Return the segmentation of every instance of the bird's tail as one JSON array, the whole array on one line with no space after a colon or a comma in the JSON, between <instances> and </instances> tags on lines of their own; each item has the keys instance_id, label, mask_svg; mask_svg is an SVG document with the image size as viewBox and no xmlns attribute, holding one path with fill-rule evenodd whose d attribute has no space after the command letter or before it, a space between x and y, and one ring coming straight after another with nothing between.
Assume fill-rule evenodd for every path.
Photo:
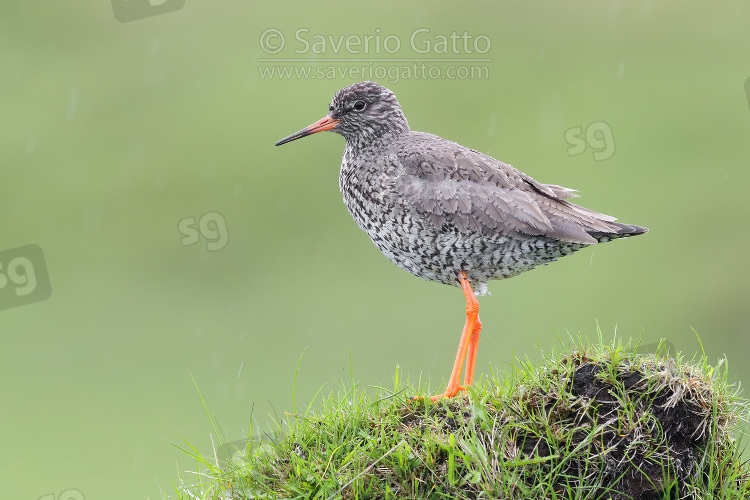
<instances>
[{"instance_id":1,"label":"bird's tail","mask_svg":"<svg viewBox=\"0 0 750 500\"><path fill-rule=\"evenodd\" d=\"M613 232L590 232L588 233L600 243L609 241L615 239L639 235L647 233L649 229L645 227L630 224L626 224L615 222L610 222L609 224L616 226L617 230Z\"/></svg>"}]
</instances>

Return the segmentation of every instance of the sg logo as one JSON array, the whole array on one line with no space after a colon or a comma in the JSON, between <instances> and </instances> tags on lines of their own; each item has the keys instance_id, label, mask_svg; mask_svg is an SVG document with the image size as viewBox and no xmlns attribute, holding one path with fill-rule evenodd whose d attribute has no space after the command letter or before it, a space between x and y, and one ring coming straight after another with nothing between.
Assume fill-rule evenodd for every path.
<instances>
[{"instance_id":1,"label":"sg logo","mask_svg":"<svg viewBox=\"0 0 750 500\"><path fill-rule=\"evenodd\" d=\"M574 156L586 152L587 146L594 150L593 154L594 160L600 161L609 159L615 153L615 144L612 129L605 121L598 121L590 124L586 127L584 140L584 132L581 126L573 127L565 131L565 139L568 144L568 156Z\"/></svg>"},{"instance_id":2,"label":"sg logo","mask_svg":"<svg viewBox=\"0 0 750 500\"><path fill-rule=\"evenodd\" d=\"M68 489L60 493L60 495L56 497L54 494L50 494L42 496L37 500L85 500L83 493L77 489Z\"/></svg>"},{"instance_id":3,"label":"sg logo","mask_svg":"<svg viewBox=\"0 0 750 500\"><path fill-rule=\"evenodd\" d=\"M28 245L0 252L0 310L11 308L45 300L51 295L51 287L42 249L37 245Z\"/></svg>"},{"instance_id":4,"label":"sg logo","mask_svg":"<svg viewBox=\"0 0 750 500\"><path fill-rule=\"evenodd\" d=\"M137 20L179 10L184 7L185 0L111 0L114 13L116 19L123 23Z\"/></svg>"},{"instance_id":5,"label":"sg logo","mask_svg":"<svg viewBox=\"0 0 750 500\"><path fill-rule=\"evenodd\" d=\"M223 216L218 212L209 212L202 215L198 221L196 226L196 218L192 217L184 218L178 222L178 229L181 235L181 242L182 246L189 246L199 242L202 235L207 241L206 245L207 251L217 251L222 249L227 246L229 239L226 222Z\"/></svg>"}]
</instances>

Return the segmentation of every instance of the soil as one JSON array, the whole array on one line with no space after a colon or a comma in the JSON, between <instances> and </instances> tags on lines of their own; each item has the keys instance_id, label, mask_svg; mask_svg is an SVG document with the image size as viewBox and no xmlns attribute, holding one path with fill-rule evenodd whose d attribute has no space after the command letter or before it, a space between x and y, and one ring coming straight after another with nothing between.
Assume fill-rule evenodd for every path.
<instances>
[{"instance_id":1,"label":"soil","mask_svg":"<svg viewBox=\"0 0 750 500\"><path fill-rule=\"evenodd\" d=\"M694 472L699 448L706 444L700 431L701 419L697 414L697 408L683 399L667 409L664 404L675 394L668 386L654 393L648 390L648 382L641 373L620 367L614 384L601 376L607 367L600 363L585 362L576 369L572 378L565 387L573 397L573 408L559 409L561 400L571 399L545 396L544 409L550 417L550 423L566 427L590 429L604 426L597 438L587 446L594 448L590 452L600 452L603 459L600 464L578 460L570 461L566 473L573 478L594 474L603 479L602 485L592 498L616 500L658 500L680 498L678 493ZM528 457L550 455L550 447L543 438L520 435L516 443ZM574 449L585 439L591 440L590 433L582 429L573 431L569 449ZM626 401L636 409L635 418L624 420L626 414L621 401ZM627 430L632 422L640 422L639 433ZM575 484L559 484L560 489L584 486ZM599 471L590 469L599 466Z\"/></svg>"}]
</instances>

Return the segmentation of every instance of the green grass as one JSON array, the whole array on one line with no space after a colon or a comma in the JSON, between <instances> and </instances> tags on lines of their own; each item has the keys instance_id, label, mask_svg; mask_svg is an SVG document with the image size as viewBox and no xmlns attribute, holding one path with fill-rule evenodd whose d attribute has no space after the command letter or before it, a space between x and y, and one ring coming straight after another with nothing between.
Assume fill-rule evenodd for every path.
<instances>
[{"instance_id":1,"label":"green grass","mask_svg":"<svg viewBox=\"0 0 750 500\"><path fill-rule=\"evenodd\" d=\"M352 380L336 394L327 396L318 410L296 408L283 419L277 418L275 431L244 443L236 454L224 442L207 457L189 444L181 448L197 461L196 473L174 484L177 499L315 498L319 499L422 498L575 499L750 499L750 465L742 460L742 440L749 409L747 401L741 398L739 385L729 384L726 359L711 367L704 356L687 361L679 353L669 358L662 347L644 355L634 346L591 344L580 339L570 348L543 353L541 363L514 360L503 377L496 370L476 383L467 396L438 402L409 400L409 396L428 394L420 388L415 389L396 372L392 389L378 387L363 391ZM213 436L223 435L213 418Z\"/></svg>"}]
</instances>

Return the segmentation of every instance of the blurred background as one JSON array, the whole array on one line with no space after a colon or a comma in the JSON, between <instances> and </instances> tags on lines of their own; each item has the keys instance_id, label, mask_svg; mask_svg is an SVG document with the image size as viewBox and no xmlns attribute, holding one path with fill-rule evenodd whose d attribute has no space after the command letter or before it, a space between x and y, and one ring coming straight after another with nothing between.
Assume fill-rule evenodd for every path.
<instances>
[{"instance_id":1,"label":"blurred background","mask_svg":"<svg viewBox=\"0 0 750 500\"><path fill-rule=\"evenodd\" d=\"M542 182L579 189L579 204L652 229L648 235L584 250L550 266L490 286L492 295L480 299L483 334L476 373L507 370L514 355L535 359L573 334L595 339L597 321L607 341L642 337L645 344L666 338L689 357L700 350L695 329L711 362L727 353L731 380L749 381L750 330L747 205L750 121L749 6L739 2L663 4L651 1L513 3L479 1L456 10L454 2L284 3L124 0L5 2L0 7L0 346L3 414L0 437L9 466L0 471L5 498L149 498L161 498L179 472L194 468L195 462L166 442L185 438L208 454L210 426L191 376L229 439L246 438L252 411L257 430L292 407L292 385L297 361L304 351L295 392L302 408L322 386L325 394L351 375L362 385L391 386L397 364L402 378L429 380L437 392L450 371L464 318L464 298L459 289L422 281L397 268L381 255L346 212L337 184L344 139L325 133L277 148L274 142L324 116L334 91L358 80L375 80L396 92L413 130L429 131L509 162Z\"/></svg>"}]
</instances>

